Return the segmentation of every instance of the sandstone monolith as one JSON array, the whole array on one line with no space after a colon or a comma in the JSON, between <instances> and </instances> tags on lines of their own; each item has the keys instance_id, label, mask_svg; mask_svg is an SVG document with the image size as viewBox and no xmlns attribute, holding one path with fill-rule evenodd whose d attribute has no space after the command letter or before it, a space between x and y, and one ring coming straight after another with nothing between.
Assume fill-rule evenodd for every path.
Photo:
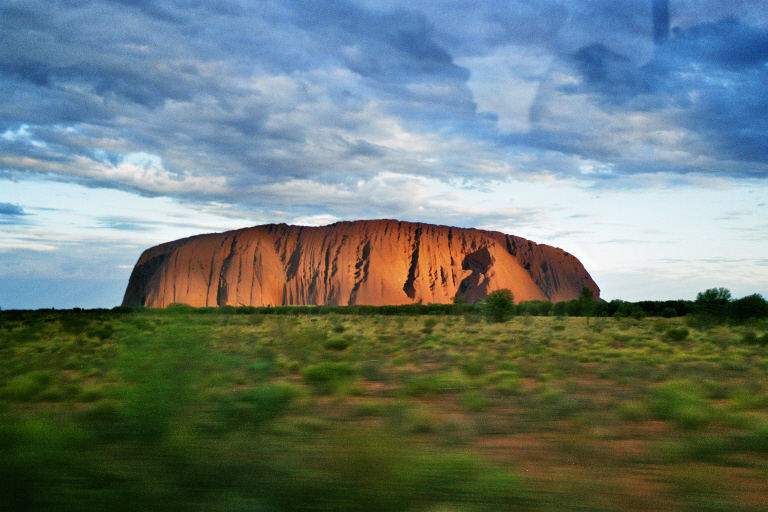
<instances>
[{"instance_id":1,"label":"sandstone monolith","mask_svg":"<svg viewBox=\"0 0 768 512\"><path fill-rule=\"evenodd\" d=\"M561 249L498 232L391 220L338 222L320 227L271 224L220 233L199 235L162 244L145 250L133 270L123 301L124 306L164 307L176 302L198 307L228 305L270 306L281 305L345 305L349 304L394 305L413 303L449 303L456 296L463 296L470 302L481 299L494 289L509 288L517 301L538 300L562 301L579 297L582 287L588 287L599 298L599 289L578 259Z\"/></svg>"}]
</instances>

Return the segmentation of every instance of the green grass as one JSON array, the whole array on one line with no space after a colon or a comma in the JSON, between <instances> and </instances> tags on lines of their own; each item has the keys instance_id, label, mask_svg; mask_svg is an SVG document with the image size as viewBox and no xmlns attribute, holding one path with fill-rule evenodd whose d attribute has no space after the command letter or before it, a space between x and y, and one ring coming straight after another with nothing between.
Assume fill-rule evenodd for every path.
<instances>
[{"instance_id":1,"label":"green grass","mask_svg":"<svg viewBox=\"0 0 768 512\"><path fill-rule=\"evenodd\" d=\"M696 318L594 318L588 326L583 318L522 316L490 324L468 310L467 316L322 315L288 309L266 316L246 307L199 310L179 305L163 310L0 312L0 493L10 510L455 510L758 510L768 497L764 483L768 450L768 355L762 342L767 326L758 322L746 329Z\"/></svg>"}]
</instances>

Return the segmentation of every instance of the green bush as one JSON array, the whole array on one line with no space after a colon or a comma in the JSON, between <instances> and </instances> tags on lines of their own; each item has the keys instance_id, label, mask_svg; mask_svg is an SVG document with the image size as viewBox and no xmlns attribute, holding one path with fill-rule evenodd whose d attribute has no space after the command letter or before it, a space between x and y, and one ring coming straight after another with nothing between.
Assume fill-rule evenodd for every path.
<instances>
[{"instance_id":1,"label":"green bush","mask_svg":"<svg viewBox=\"0 0 768 512\"><path fill-rule=\"evenodd\" d=\"M519 376L516 371L508 370L501 370L493 373L485 377L484 381L494 393L505 396L518 394L522 389L522 383Z\"/></svg>"},{"instance_id":2,"label":"green bush","mask_svg":"<svg viewBox=\"0 0 768 512\"><path fill-rule=\"evenodd\" d=\"M109 338L113 336L114 332L114 326L107 324L98 327L94 327L90 328L86 331L86 335L93 338L96 338L102 341Z\"/></svg>"},{"instance_id":3,"label":"green bush","mask_svg":"<svg viewBox=\"0 0 768 512\"><path fill-rule=\"evenodd\" d=\"M758 337L754 331L748 331L743 334L741 339L741 343L746 344L757 344L758 341Z\"/></svg>"},{"instance_id":4,"label":"green bush","mask_svg":"<svg viewBox=\"0 0 768 512\"><path fill-rule=\"evenodd\" d=\"M554 420L566 417L574 414L579 410L580 405L578 400L570 396L562 390L545 387L540 389L536 396L536 408L535 412L539 417Z\"/></svg>"},{"instance_id":5,"label":"green bush","mask_svg":"<svg viewBox=\"0 0 768 512\"><path fill-rule=\"evenodd\" d=\"M351 411L351 415L356 418L365 417L380 417L385 415L387 411L385 405L377 402L366 402L356 405Z\"/></svg>"},{"instance_id":6,"label":"green bush","mask_svg":"<svg viewBox=\"0 0 768 512\"><path fill-rule=\"evenodd\" d=\"M293 402L300 394L300 390L296 385L282 382L275 382L258 387L241 391L223 402L219 413L228 423L249 424L257 425L276 418L289 408Z\"/></svg>"},{"instance_id":7,"label":"green bush","mask_svg":"<svg viewBox=\"0 0 768 512\"><path fill-rule=\"evenodd\" d=\"M471 411L476 412L481 411L487 408L491 403L491 401L483 395L477 391L471 390L466 392L462 395L461 400L462 404L466 407Z\"/></svg>"},{"instance_id":8,"label":"green bush","mask_svg":"<svg viewBox=\"0 0 768 512\"><path fill-rule=\"evenodd\" d=\"M427 334L432 334L435 326L436 326L438 322L437 319L433 318L426 318L424 321L423 326L421 330L422 333Z\"/></svg>"},{"instance_id":9,"label":"green bush","mask_svg":"<svg viewBox=\"0 0 768 512\"><path fill-rule=\"evenodd\" d=\"M661 312L661 316L667 318L671 318L679 315L677 312L674 308L670 307L665 307Z\"/></svg>"},{"instance_id":10,"label":"green bush","mask_svg":"<svg viewBox=\"0 0 768 512\"><path fill-rule=\"evenodd\" d=\"M762 336L758 336L754 331L748 331L743 334L741 339L741 343L745 344L766 346L768 343L768 333L763 334Z\"/></svg>"},{"instance_id":11,"label":"green bush","mask_svg":"<svg viewBox=\"0 0 768 512\"><path fill-rule=\"evenodd\" d=\"M79 419L86 424L91 426L98 425L113 424L120 420L123 407L121 403L113 399L102 399L95 402L89 407L80 412Z\"/></svg>"},{"instance_id":12,"label":"green bush","mask_svg":"<svg viewBox=\"0 0 768 512\"><path fill-rule=\"evenodd\" d=\"M248 371L254 380L261 381L265 380L276 373L277 368L275 359L258 359L249 366Z\"/></svg>"},{"instance_id":13,"label":"green bush","mask_svg":"<svg viewBox=\"0 0 768 512\"><path fill-rule=\"evenodd\" d=\"M618 410L619 415L623 420L630 421L642 421L648 418L648 409L644 404L634 401L629 401L621 405Z\"/></svg>"},{"instance_id":14,"label":"green bush","mask_svg":"<svg viewBox=\"0 0 768 512\"><path fill-rule=\"evenodd\" d=\"M664 339L671 341L683 341L689 336L690 332L687 328L669 328L664 334Z\"/></svg>"},{"instance_id":15,"label":"green bush","mask_svg":"<svg viewBox=\"0 0 768 512\"><path fill-rule=\"evenodd\" d=\"M489 294L483 301L483 312L489 322L504 322L513 316L515 307L513 293L507 289L499 289Z\"/></svg>"},{"instance_id":16,"label":"green bush","mask_svg":"<svg viewBox=\"0 0 768 512\"><path fill-rule=\"evenodd\" d=\"M40 398L40 394L50 386L55 381L55 375L52 371L46 370L36 370L13 377L2 390L2 394L7 398L13 400L31 400L36 398Z\"/></svg>"},{"instance_id":17,"label":"green bush","mask_svg":"<svg viewBox=\"0 0 768 512\"><path fill-rule=\"evenodd\" d=\"M522 385L521 381L517 378L510 377L501 380L497 382L492 386L492 390L496 393L507 396L519 394L522 389Z\"/></svg>"},{"instance_id":18,"label":"green bush","mask_svg":"<svg viewBox=\"0 0 768 512\"><path fill-rule=\"evenodd\" d=\"M331 350L340 351L346 350L349 347L350 343L347 339L336 337L330 338L324 342L324 348Z\"/></svg>"},{"instance_id":19,"label":"green bush","mask_svg":"<svg viewBox=\"0 0 768 512\"><path fill-rule=\"evenodd\" d=\"M759 453L768 453L768 423L762 423L749 430L749 431L736 437L735 442L737 448L746 452Z\"/></svg>"},{"instance_id":20,"label":"green bush","mask_svg":"<svg viewBox=\"0 0 768 512\"><path fill-rule=\"evenodd\" d=\"M474 377L482 375L485 371L486 364L484 358L476 356L468 357L461 362L459 366L463 372L469 376Z\"/></svg>"},{"instance_id":21,"label":"green bush","mask_svg":"<svg viewBox=\"0 0 768 512\"><path fill-rule=\"evenodd\" d=\"M721 439L715 438L708 436L694 436L694 437L669 445L665 449L664 456L671 456L675 458L679 458L691 460L715 462L719 461L722 456L729 451L729 446Z\"/></svg>"},{"instance_id":22,"label":"green bush","mask_svg":"<svg viewBox=\"0 0 768 512\"><path fill-rule=\"evenodd\" d=\"M768 316L768 304L762 296L758 294L755 294L733 301L729 305L728 312L731 317L736 320L741 321L757 318L763 318Z\"/></svg>"},{"instance_id":23,"label":"green bush","mask_svg":"<svg viewBox=\"0 0 768 512\"><path fill-rule=\"evenodd\" d=\"M302 373L305 382L314 388L318 393L325 394L329 394L334 392L343 386L353 381L357 375L357 370L354 365L347 362L325 362L318 364L307 366Z\"/></svg>"},{"instance_id":24,"label":"green bush","mask_svg":"<svg viewBox=\"0 0 768 512\"><path fill-rule=\"evenodd\" d=\"M469 381L461 375L453 372L448 373L425 375L414 375L406 379L402 389L408 396L429 396L437 394L455 393L466 390L470 387Z\"/></svg>"},{"instance_id":25,"label":"green bush","mask_svg":"<svg viewBox=\"0 0 768 512\"><path fill-rule=\"evenodd\" d=\"M681 428L693 429L703 426L710 422L712 415L712 410L705 398L703 390L693 382L685 380L674 380L660 385L653 391L653 395L649 404L649 409L657 419L672 421Z\"/></svg>"},{"instance_id":26,"label":"green bush","mask_svg":"<svg viewBox=\"0 0 768 512\"><path fill-rule=\"evenodd\" d=\"M368 381L380 381L385 380L386 376L385 372L383 370L381 361L375 360L367 360L360 363L359 371L362 378Z\"/></svg>"}]
</instances>

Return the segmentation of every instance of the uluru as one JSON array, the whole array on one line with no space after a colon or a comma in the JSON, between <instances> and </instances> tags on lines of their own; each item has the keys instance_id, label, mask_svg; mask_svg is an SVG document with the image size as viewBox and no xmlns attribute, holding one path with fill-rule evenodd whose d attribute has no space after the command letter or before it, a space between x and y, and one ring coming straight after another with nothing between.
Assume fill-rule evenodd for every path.
<instances>
[{"instance_id":1,"label":"uluru","mask_svg":"<svg viewBox=\"0 0 768 512\"><path fill-rule=\"evenodd\" d=\"M198 235L162 244L145 250L134 267L123 301L124 306L165 307L176 302L198 307L222 306L331 305L396 305L414 303L450 303L457 295L471 302L479 300L494 290L505 288L511 290L516 301L545 300L555 302L577 298L585 286L599 298L599 289L579 260L564 250L499 232L392 220L361 220L316 227L275 224L263 225L220 233Z\"/></svg>"}]
</instances>

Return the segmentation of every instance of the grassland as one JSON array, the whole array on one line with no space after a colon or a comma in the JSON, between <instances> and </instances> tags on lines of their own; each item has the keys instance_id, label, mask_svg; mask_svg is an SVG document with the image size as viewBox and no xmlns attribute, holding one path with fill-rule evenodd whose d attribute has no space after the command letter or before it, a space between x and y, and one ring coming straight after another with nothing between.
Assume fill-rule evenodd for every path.
<instances>
[{"instance_id":1,"label":"grassland","mask_svg":"<svg viewBox=\"0 0 768 512\"><path fill-rule=\"evenodd\" d=\"M261 315L173 308L169 310L0 312L0 506L10 510L467 510L644 510L764 511L768 497L768 322L726 326L680 318L599 318L521 317L493 325L476 316Z\"/></svg>"}]
</instances>

